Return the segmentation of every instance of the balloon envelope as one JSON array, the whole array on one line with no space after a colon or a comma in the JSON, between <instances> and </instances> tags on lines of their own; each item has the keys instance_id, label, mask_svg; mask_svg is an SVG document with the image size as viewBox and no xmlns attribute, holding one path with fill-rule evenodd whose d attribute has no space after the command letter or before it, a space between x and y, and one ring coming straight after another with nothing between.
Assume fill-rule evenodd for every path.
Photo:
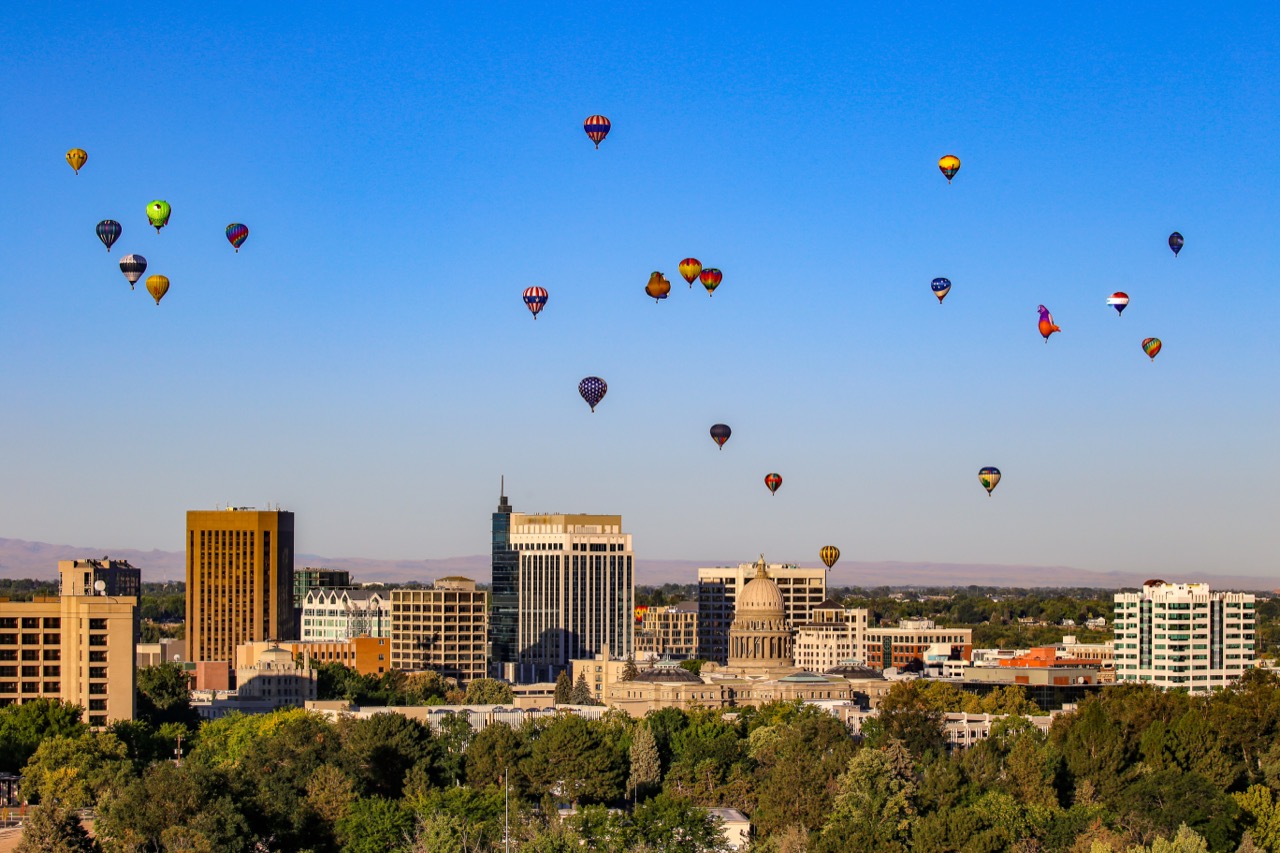
<instances>
[{"instance_id":1,"label":"balloon envelope","mask_svg":"<svg viewBox=\"0 0 1280 853\"><path fill-rule=\"evenodd\" d=\"M959 170L961 163L960 159L952 154L942 156L938 162L938 167L947 179L949 183Z\"/></svg>"},{"instance_id":2,"label":"balloon envelope","mask_svg":"<svg viewBox=\"0 0 1280 853\"><path fill-rule=\"evenodd\" d=\"M978 474L980 482L990 496L991 493L1001 479L1001 473L998 468L992 467L982 467Z\"/></svg>"},{"instance_id":3,"label":"balloon envelope","mask_svg":"<svg viewBox=\"0 0 1280 853\"><path fill-rule=\"evenodd\" d=\"M598 377L591 376L583 379L579 385L579 392L582 397L589 405L593 413L595 407L607 393L607 385L605 381Z\"/></svg>"},{"instance_id":4,"label":"balloon envelope","mask_svg":"<svg viewBox=\"0 0 1280 853\"><path fill-rule=\"evenodd\" d=\"M152 275L147 280L145 285L148 291L153 297L158 307L161 300L168 291L170 282L168 278L162 275Z\"/></svg>"},{"instance_id":5,"label":"balloon envelope","mask_svg":"<svg viewBox=\"0 0 1280 853\"><path fill-rule=\"evenodd\" d=\"M584 129L589 138L595 143L597 150L600 142L604 140L611 128L611 123L609 119L602 115L594 115L587 118L584 122Z\"/></svg>"},{"instance_id":6,"label":"balloon envelope","mask_svg":"<svg viewBox=\"0 0 1280 853\"><path fill-rule=\"evenodd\" d=\"M228 240L237 252L239 248L243 245L249 234L249 230L246 225L239 223L233 223L228 225L225 232Z\"/></svg>"},{"instance_id":7,"label":"balloon envelope","mask_svg":"<svg viewBox=\"0 0 1280 853\"><path fill-rule=\"evenodd\" d=\"M145 272L147 268L147 262L144 256L136 254L130 254L121 258L119 265L121 271L131 285L131 290L134 289L134 285Z\"/></svg>"},{"instance_id":8,"label":"balloon envelope","mask_svg":"<svg viewBox=\"0 0 1280 853\"><path fill-rule=\"evenodd\" d=\"M765 485L770 491L772 493L776 494L776 492L782 483L782 479L780 475L776 473L768 473L764 479Z\"/></svg>"},{"instance_id":9,"label":"balloon envelope","mask_svg":"<svg viewBox=\"0 0 1280 853\"><path fill-rule=\"evenodd\" d=\"M71 148L65 155L67 161L76 173L83 167L87 160L87 153L84 149L78 148Z\"/></svg>"},{"instance_id":10,"label":"balloon envelope","mask_svg":"<svg viewBox=\"0 0 1280 853\"><path fill-rule=\"evenodd\" d=\"M679 271L682 276L689 284L691 289L693 283L698 277L702 270L702 265L696 258L684 258L679 265Z\"/></svg>"},{"instance_id":11,"label":"balloon envelope","mask_svg":"<svg viewBox=\"0 0 1280 853\"><path fill-rule=\"evenodd\" d=\"M1044 305L1038 306L1039 316L1038 328L1044 338L1046 344L1050 335L1061 330L1054 322L1051 314Z\"/></svg>"},{"instance_id":12,"label":"balloon envelope","mask_svg":"<svg viewBox=\"0 0 1280 853\"><path fill-rule=\"evenodd\" d=\"M1107 300L1107 304L1113 306L1120 316L1129 303L1129 298L1125 292L1114 292Z\"/></svg>"},{"instance_id":13,"label":"balloon envelope","mask_svg":"<svg viewBox=\"0 0 1280 853\"><path fill-rule=\"evenodd\" d=\"M820 558L829 570L838 560L840 556L840 550L835 546L830 545L820 548Z\"/></svg>"},{"instance_id":14,"label":"balloon envelope","mask_svg":"<svg viewBox=\"0 0 1280 853\"><path fill-rule=\"evenodd\" d=\"M940 305L951 288L951 282L946 278L940 277L932 280L931 284L931 288L934 294L938 298Z\"/></svg>"},{"instance_id":15,"label":"balloon envelope","mask_svg":"<svg viewBox=\"0 0 1280 853\"><path fill-rule=\"evenodd\" d=\"M701 271L700 276L700 280L709 295L713 295L714 290L719 286L722 280L722 272L716 268L706 268Z\"/></svg>"},{"instance_id":16,"label":"balloon envelope","mask_svg":"<svg viewBox=\"0 0 1280 853\"><path fill-rule=\"evenodd\" d=\"M1156 356L1160 351L1162 347L1162 343L1160 339L1152 337L1153 338L1147 338L1142 341L1142 349L1149 357L1153 361Z\"/></svg>"},{"instance_id":17,"label":"balloon envelope","mask_svg":"<svg viewBox=\"0 0 1280 853\"><path fill-rule=\"evenodd\" d=\"M98 223L96 227L97 236L109 251L114 243L118 240L122 232L122 227L119 222L112 220L103 220Z\"/></svg>"},{"instance_id":18,"label":"balloon envelope","mask_svg":"<svg viewBox=\"0 0 1280 853\"><path fill-rule=\"evenodd\" d=\"M730 437L732 432L730 427L725 424L715 424L710 429L710 434L713 440L721 449Z\"/></svg>"},{"instance_id":19,"label":"balloon envelope","mask_svg":"<svg viewBox=\"0 0 1280 853\"><path fill-rule=\"evenodd\" d=\"M540 287L530 287L525 289L523 296L524 301L536 320L537 315L544 307L548 299L548 291Z\"/></svg>"},{"instance_id":20,"label":"balloon envelope","mask_svg":"<svg viewBox=\"0 0 1280 853\"><path fill-rule=\"evenodd\" d=\"M656 301L667 298L671 288L670 283L661 272L656 271L651 273L651 277L645 287L645 292Z\"/></svg>"},{"instance_id":21,"label":"balloon envelope","mask_svg":"<svg viewBox=\"0 0 1280 853\"><path fill-rule=\"evenodd\" d=\"M1175 231L1168 237L1168 245L1175 255L1175 257L1178 255L1185 242L1183 237L1180 233Z\"/></svg>"},{"instance_id":22,"label":"balloon envelope","mask_svg":"<svg viewBox=\"0 0 1280 853\"><path fill-rule=\"evenodd\" d=\"M168 223L171 213L171 207L166 201L160 200L154 200L147 205L147 216L150 224L156 229L157 233Z\"/></svg>"}]
</instances>

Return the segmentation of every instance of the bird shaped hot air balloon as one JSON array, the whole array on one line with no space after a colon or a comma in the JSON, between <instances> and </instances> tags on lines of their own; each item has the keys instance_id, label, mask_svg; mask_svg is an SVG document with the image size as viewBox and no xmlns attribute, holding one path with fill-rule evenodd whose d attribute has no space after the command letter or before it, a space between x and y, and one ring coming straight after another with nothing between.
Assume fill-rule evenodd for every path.
<instances>
[{"instance_id":1,"label":"bird shaped hot air balloon","mask_svg":"<svg viewBox=\"0 0 1280 853\"><path fill-rule=\"evenodd\" d=\"M1153 361L1162 348L1162 343L1160 339L1152 337L1142 340L1142 349L1149 357Z\"/></svg>"},{"instance_id":2,"label":"bird shaped hot air balloon","mask_svg":"<svg viewBox=\"0 0 1280 853\"><path fill-rule=\"evenodd\" d=\"M688 283L691 289L692 283L698 278L702 270L702 265L696 258L685 258L679 264L679 271L682 276Z\"/></svg>"},{"instance_id":3,"label":"bird shaped hot air balloon","mask_svg":"<svg viewBox=\"0 0 1280 853\"><path fill-rule=\"evenodd\" d=\"M170 283L168 278L162 275L152 275L147 280L145 284L148 291L153 297L158 307L161 300L168 291Z\"/></svg>"},{"instance_id":4,"label":"bird shaped hot air balloon","mask_svg":"<svg viewBox=\"0 0 1280 853\"><path fill-rule=\"evenodd\" d=\"M990 496L996 486L1001 478L1001 473L998 468L992 467L982 467L978 474L981 485L984 487Z\"/></svg>"},{"instance_id":5,"label":"bird shaped hot air balloon","mask_svg":"<svg viewBox=\"0 0 1280 853\"><path fill-rule=\"evenodd\" d=\"M1185 242L1183 237L1179 232L1175 231L1168 237L1168 244L1173 253L1177 257Z\"/></svg>"},{"instance_id":6,"label":"bird shaped hot air balloon","mask_svg":"<svg viewBox=\"0 0 1280 853\"><path fill-rule=\"evenodd\" d=\"M1051 313L1044 305L1038 306L1039 316L1038 328L1047 343L1051 334L1062 331L1054 322Z\"/></svg>"},{"instance_id":7,"label":"bird shaped hot air balloon","mask_svg":"<svg viewBox=\"0 0 1280 853\"><path fill-rule=\"evenodd\" d=\"M764 481L766 486L772 494L775 494L782 483L782 477L776 473L770 473L765 476Z\"/></svg>"},{"instance_id":8,"label":"bird shaped hot air balloon","mask_svg":"<svg viewBox=\"0 0 1280 853\"><path fill-rule=\"evenodd\" d=\"M645 292L656 301L667 298L671 288L670 283L661 272L654 271L645 287Z\"/></svg>"},{"instance_id":9,"label":"bird shaped hot air balloon","mask_svg":"<svg viewBox=\"0 0 1280 853\"><path fill-rule=\"evenodd\" d=\"M544 307L548 299L548 290L537 286L526 288L523 294L523 299L529 310L533 314L535 321L538 314Z\"/></svg>"},{"instance_id":10,"label":"bird shaped hot air balloon","mask_svg":"<svg viewBox=\"0 0 1280 853\"><path fill-rule=\"evenodd\" d=\"M821 548L819 554L822 561L830 570L838 560L840 556L840 550L835 546L829 545Z\"/></svg>"},{"instance_id":11,"label":"bird shaped hot air balloon","mask_svg":"<svg viewBox=\"0 0 1280 853\"><path fill-rule=\"evenodd\" d=\"M598 377L590 376L583 379L579 384L579 392L582 397L589 405L593 413L596 405L600 402L607 392L607 385L605 381Z\"/></svg>"},{"instance_id":12,"label":"bird shaped hot air balloon","mask_svg":"<svg viewBox=\"0 0 1280 853\"><path fill-rule=\"evenodd\" d=\"M721 270L714 268L704 268L700 274L700 280L710 297L713 294L715 289L720 285L723 276Z\"/></svg>"},{"instance_id":13,"label":"bird shaped hot air balloon","mask_svg":"<svg viewBox=\"0 0 1280 853\"><path fill-rule=\"evenodd\" d=\"M598 149L600 142L604 140L611 128L611 123L609 119L602 115L593 115L584 120L584 129L589 138L595 145L596 149Z\"/></svg>"},{"instance_id":14,"label":"bird shaped hot air balloon","mask_svg":"<svg viewBox=\"0 0 1280 853\"><path fill-rule=\"evenodd\" d=\"M133 290L135 284L145 272L147 268L147 262L144 256L136 254L130 254L121 258L119 265L121 271L131 285L131 290Z\"/></svg>"},{"instance_id":15,"label":"bird shaped hot air balloon","mask_svg":"<svg viewBox=\"0 0 1280 853\"><path fill-rule=\"evenodd\" d=\"M713 425L710 429L710 435L721 450L730 437L732 432L728 425L719 423Z\"/></svg>"},{"instance_id":16,"label":"bird shaped hot air balloon","mask_svg":"<svg viewBox=\"0 0 1280 853\"><path fill-rule=\"evenodd\" d=\"M226 237L237 253L239 249L245 242L249 234L249 230L246 225L239 223L232 223L227 226L225 231Z\"/></svg>"},{"instance_id":17,"label":"bird shaped hot air balloon","mask_svg":"<svg viewBox=\"0 0 1280 853\"><path fill-rule=\"evenodd\" d=\"M67 161L77 175L79 170L85 165L88 156L86 150L79 148L71 148L65 155Z\"/></svg>"},{"instance_id":18,"label":"bird shaped hot air balloon","mask_svg":"<svg viewBox=\"0 0 1280 853\"><path fill-rule=\"evenodd\" d=\"M108 219L99 222L96 227L96 234L109 251L114 243L116 242L122 233L122 227L118 221Z\"/></svg>"},{"instance_id":19,"label":"bird shaped hot air balloon","mask_svg":"<svg viewBox=\"0 0 1280 853\"><path fill-rule=\"evenodd\" d=\"M167 225L171 214L171 207L166 201L160 200L154 200L147 205L147 215L149 222L156 230L158 234L162 228Z\"/></svg>"},{"instance_id":20,"label":"bird shaped hot air balloon","mask_svg":"<svg viewBox=\"0 0 1280 853\"><path fill-rule=\"evenodd\" d=\"M1113 306L1119 315L1122 315L1124 310L1129 305L1129 298L1127 294L1123 292L1114 292L1107 300L1107 304Z\"/></svg>"},{"instance_id":21,"label":"bird shaped hot air balloon","mask_svg":"<svg viewBox=\"0 0 1280 853\"><path fill-rule=\"evenodd\" d=\"M949 183L958 172L961 164L960 159L953 155L950 154L942 156L938 162L938 167Z\"/></svg>"},{"instance_id":22,"label":"bird shaped hot air balloon","mask_svg":"<svg viewBox=\"0 0 1280 853\"><path fill-rule=\"evenodd\" d=\"M941 305L951 287L951 283L948 278L940 277L932 280L931 285L931 289Z\"/></svg>"}]
</instances>

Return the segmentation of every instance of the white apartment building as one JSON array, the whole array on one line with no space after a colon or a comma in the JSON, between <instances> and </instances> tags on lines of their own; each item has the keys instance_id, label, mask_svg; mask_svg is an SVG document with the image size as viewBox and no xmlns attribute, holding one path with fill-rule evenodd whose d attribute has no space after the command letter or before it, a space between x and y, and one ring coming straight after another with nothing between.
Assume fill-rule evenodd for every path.
<instances>
[{"instance_id":1,"label":"white apartment building","mask_svg":"<svg viewBox=\"0 0 1280 853\"><path fill-rule=\"evenodd\" d=\"M1222 688L1254 665L1255 596L1247 593L1212 592L1206 583L1167 583L1161 580L1148 580L1138 593L1115 593L1114 642L1116 683L1143 683L1201 694Z\"/></svg>"},{"instance_id":2,"label":"white apartment building","mask_svg":"<svg viewBox=\"0 0 1280 853\"><path fill-rule=\"evenodd\" d=\"M358 636L389 637L391 629L391 610L389 598L382 592L366 589L312 588L307 591L303 602L300 640L304 642L343 642Z\"/></svg>"},{"instance_id":3,"label":"white apartment building","mask_svg":"<svg viewBox=\"0 0 1280 853\"><path fill-rule=\"evenodd\" d=\"M517 553L517 680L523 683L552 680L574 660L589 659L603 653L620 660L634 653L634 555L631 535L622 532L621 515L562 514L536 515L512 512L510 522L509 547Z\"/></svg>"},{"instance_id":4,"label":"white apartment building","mask_svg":"<svg viewBox=\"0 0 1280 853\"><path fill-rule=\"evenodd\" d=\"M756 576L757 564L743 563L735 567L711 567L698 569L698 658L724 664L728 662L728 633L735 616L737 593ZM767 568L768 577L776 583L783 598L787 624L793 627L810 622L813 611L826 600L826 568L803 568L793 564L769 564Z\"/></svg>"},{"instance_id":5,"label":"white apartment building","mask_svg":"<svg viewBox=\"0 0 1280 853\"><path fill-rule=\"evenodd\" d=\"M830 671L839 665L853 662L866 663L865 646L869 614L866 608L846 608L832 600L827 600L812 610L811 621L796 626L794 646L794 661L796 666L810 672L821 673Z\"/></svg>"}]
</instances>

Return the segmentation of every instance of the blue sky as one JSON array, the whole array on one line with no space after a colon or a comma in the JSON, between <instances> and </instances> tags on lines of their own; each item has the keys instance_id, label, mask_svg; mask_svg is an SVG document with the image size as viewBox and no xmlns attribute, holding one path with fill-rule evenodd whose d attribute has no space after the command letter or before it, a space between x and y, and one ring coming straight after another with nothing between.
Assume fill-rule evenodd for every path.
<instances>
[{"instance_id":1,"label":"blue sky","mask_svg":"<svg viewBox=\"0 0 1280 853\"><path fill-rule=\"evenodd\" d=\"M1280 28L1265 8L1079 6L1062 10L814 8L800 14L768 5L671 5L637 13L595 4L469 8L265 5L240 14L127 3L79 10L34 3L7 13L0 84L8 97L0 220L10 246L0 296L3 473L0 536L107 547L180 549L185 509L277 502L297 512L299 550L336 556L415 558L484 553L500 474L517 510L621 512L642 557L815 562L820 545L838 544L847 559L1039 564L1166 573L1274 574L1277 554L1276 225L1280 207L1274 152L1280 133ZM115 265L126 252L141 252L173 285L160 308L126 284ZM675 266L689 254L725 272L715 298L686 287ZM593 415L575 392L584 375L604 376L611 390ZM614 130L596 152L580 127L593 112L610 116ZM108 256L92 231L101 218L121 220L125 234ZM172 203L172 223L157 236L143 216L152 197ZM547 287L551 300L535 324L519 298L527 285ZM657 305L641 290L654 269L673 280L672 297ZM1000 466L1005 478L989 500L975 477L982 465ZM1041 302L1064 330L1045 345L1035 328ZM239 255L221 233L234 220L252 229ZM950 187L934 165L947 152L964 162ZM79 177L62 160L74 145L90 152ZM717 421L735 430L722 452L706 434ZM928 289L935 275L954 282L942 307ZM1133 299L1122 318L1104 303L1118 289ZM1148 335L1165 341L1153 365L1139 347ZM1164 242L1176 228L1188 242L1176 260ZM785 478L776 497L761 482L772 470Z\"/></svg>"}]
</instances>

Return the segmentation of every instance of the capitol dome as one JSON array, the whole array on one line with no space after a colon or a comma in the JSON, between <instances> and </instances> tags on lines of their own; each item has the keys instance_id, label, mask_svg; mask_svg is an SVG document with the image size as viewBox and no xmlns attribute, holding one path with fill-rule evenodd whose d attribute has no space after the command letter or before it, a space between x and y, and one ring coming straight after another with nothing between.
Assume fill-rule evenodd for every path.
<instances>
[{"instance_id":1,"label":"capitol dome","mask_svg":"<svg viewBox=\"0 0 1280 853\"><path fill-rule=\"evenodd\" d=\"M781 592L776 582L761 572L744 586L742 591L736 598L735 614L746 616L750 611L750 618L756 619L785 618L785 605Z\"/></svg>"},{"instance_id":2,"label":"capitol dome","mask_svg":"<svg viewBox=\"0 0 1280 853\"><path fill-rule=\"evenodd\" d=\"M763 673L789 668L792 663L792 635L787 623L784 599L776 582L768 577L765 561L762 555L755 577L743 587L735 602L735 618L730 628L728 663L730 668L745 672Z\"/></svg>"}]
</instances>

